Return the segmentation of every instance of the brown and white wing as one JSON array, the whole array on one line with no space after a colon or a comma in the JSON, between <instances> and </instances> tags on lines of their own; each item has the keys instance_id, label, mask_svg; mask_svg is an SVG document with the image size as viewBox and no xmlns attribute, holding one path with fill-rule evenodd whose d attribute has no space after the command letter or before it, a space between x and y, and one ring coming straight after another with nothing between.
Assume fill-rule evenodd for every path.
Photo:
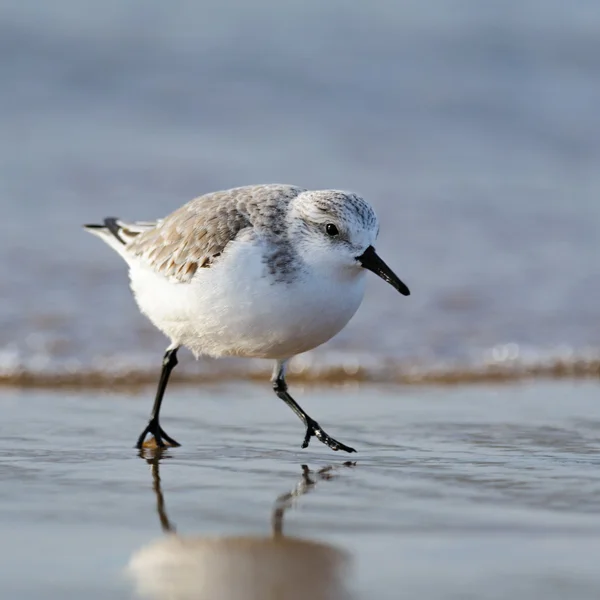
<instances>
[{"instance_id":1,"label":"brown and white wing","mask_svg":"<svg viewBox=\"0 0 600 600\"><path fill-rule=\"evenodd\" d=\"M224 203L218 198L206 198L199 202L193 202L183 206L164 219L153 228L137 235L127 246L128 252L140 258L158 272L165 276L181 282L189 282L198 269L210 267L213 262L223 251L229 242L235 239L239 232L251 225L249 218L229 203Z\"/></svg>"},{"instance_id":2,"label":"brown and white wing","mask_svg":"<svg viewBox=\"0 0 600 600\"><path fill-rule=\"evenodd\" d=\"M304 190L294 186L273 184L242 187L208 194L195 199L155 223L144 222L128 223L112 218L105 219L104 224L85 226L93 233L101 237L128 260L132 257L140 259L159 273L180 282L189 282L200 268L209 268L226 247L242 230L254 226L258 233L280 233L284 216L286 203Z\"/></svg>"}]
</instances>

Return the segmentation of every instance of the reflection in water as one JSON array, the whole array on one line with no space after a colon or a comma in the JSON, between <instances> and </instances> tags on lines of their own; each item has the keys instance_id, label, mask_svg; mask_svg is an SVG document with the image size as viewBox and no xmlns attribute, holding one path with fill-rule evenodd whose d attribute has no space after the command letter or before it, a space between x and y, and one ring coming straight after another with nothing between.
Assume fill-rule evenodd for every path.
<instances>
[{"instance_id":1,"label":"reflection in water","mask_svg":"<svg viewBox=\"0 0 600 600\"><path fill-rule=\"evenodd\" d=\"M311 490L318 480L328 480L334 476L335 467L329 466L314 473L306 466L302 465L302 477L295 488L277 498L272 514L272 536L221 537L183 536L176 533L167 515L161 486L159 470L160 455L156 455L150 462L153 476L153 488L156 494L158 514L163 530L169 535L144 547L132 556L128 569L133 577L138 595L147 598L178 600L190 599L249 600L342 600L351 598L346 586L349 561L347 553L328 544L285 536L282 531L285 511L290 508L294 500ZM343 466L353 466L349 461Z\"/></svg>"}]
</instances>

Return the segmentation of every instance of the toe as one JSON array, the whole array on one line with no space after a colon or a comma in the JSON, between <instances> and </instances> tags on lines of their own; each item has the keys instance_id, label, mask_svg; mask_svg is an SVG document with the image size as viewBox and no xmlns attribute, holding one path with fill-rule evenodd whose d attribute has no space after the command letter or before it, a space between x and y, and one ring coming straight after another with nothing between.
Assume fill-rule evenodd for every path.
<instances>
[{"instance_id":1,"label":"toe","mask_svg":"<svg viewBox=\"0 0 600 600\"><path fill-rule=\"evenodd\" d=\"M348 453L355 453L357 452L354 448L347 446L343 445L340 448Z\"/></svg>"}]
</instances>

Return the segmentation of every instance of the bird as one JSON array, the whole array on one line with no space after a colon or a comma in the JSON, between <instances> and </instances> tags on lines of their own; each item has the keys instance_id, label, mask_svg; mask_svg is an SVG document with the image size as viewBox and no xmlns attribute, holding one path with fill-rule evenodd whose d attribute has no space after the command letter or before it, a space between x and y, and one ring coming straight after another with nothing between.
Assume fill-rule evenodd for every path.
<instances>
[{"instance_id":1,"label":"bird","mask_svg":"<svg viewBox=\"0 0 600 600\"><path fill-rule=\"evenodd\" d=\"M88 224L83 227L100 238L123 258L129 267L130 286L139 309L170 341L164 354L160 376L148 424L137 439L136 447L140 450L149 434L159 448L180 446L161 426L160 413L165 391L181 346L190 350L194 356L259 358L274 361L271 382L275 394L289 406L306 427L302 448L306 448L313 436L334 451L357 451L331 437L289 394L285 372L292 357L324 344L344 328L360 306L365 293L365 273L370 270L407 297L411 291L379 256L374 246L379 233L379 221L371 205L357 193L332 189L312 190L285 184L260 184L212 192L193 199L165 217L155 221L126 222L114 217L106 217L101 224Z\"/></svg>"}]
</instances>

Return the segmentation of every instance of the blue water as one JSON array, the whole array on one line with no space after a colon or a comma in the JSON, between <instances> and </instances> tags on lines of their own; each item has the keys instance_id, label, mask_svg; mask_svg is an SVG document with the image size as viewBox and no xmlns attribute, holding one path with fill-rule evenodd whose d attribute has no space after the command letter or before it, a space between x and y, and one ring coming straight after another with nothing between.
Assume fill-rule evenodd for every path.
<instances>
[{"instance_id":1,"label":"blue water","mask_svg":"<svg viewBox=\"0 0 600 600\"><path fill-rule=\"evenodd\" d=\"M355 600L413 598L427 600L500 599L531 600L593 600L599 597L600 507L600 418L597 383L560 382L517 386L426 389L374 386L293 388L300 403L335 437L357 448L357 454L341 456L314 440L306 450L299 449L304 433L299 419L263 385L240 384L170 389L162 414L162 424L183 446L169 451L159 463L163 510L183 547L161 531L160 504L151 467L131 448L150 410L151 394L93 392L85 395L45 390L29 392L3 390L3 434L0 438L0 537L0 585L3 597L18 600L86 598L93 600L138 598L134 590L145 590L144 598L258 600L275 568L283 581L293 581L294 570L311 569L295 587L302 598L349 600L342 592L322 595L328 563L311 564L315 549L290 557L285 545L276 547L266 561L257 538L270 538L274 509L283 507L283 535L325 545L329 557L344 552L351 561L341 579ZM236 562L227 561L240 535L251 540L238 551ZM231 591L242 570L249 579L242 594ZM313 486L302 484L302 464L308 465ZM229 553L222 550L226 539L234 546ZM343 464L349 457L357 463L351 468Z\"/></svg>"},{"instance_id":2,"label":"blue water","mask_svg":"<svg viewBox=\"0 0 600 600\"><path fill-rule=\"evenodd\" d=\"M93 3L59 0L53 3L4 1L0 7L0 208L0 334L0 363L3 372L153 370L166 341L139 315L128 290L125 267L116 255L81 230L79 225L113 214L132 219L159 218L200 193L242 184L278 181L309 187L339 187L358 191L373 203L383 223L378 250L414 292L407 300L373 277L367 299L350 326L333 341L310 355L311 362L377 361L382 357L396 364L478 364L508 354L534 361L548 357L597 356L600 345L600 111L600 6L592 1L449 2L252 2L159 2L154 0Z\"/></svg>"},{"instance_id":3,"label":"blue water","mask_svg":"<svg viewBox=\"0 0 600 600\"><path fill-rule=\"evenodd\" d=\"M112 391L100 375L137 371L153 382L166 342L138 312L127 287L126 267L117 256L79 226L112 214L128 219L157 219L204 191L269 181L352 189L373 202L382 223L378 251L412 289L407 299L373 276L362 308L340 336L296 362L316 379L324 367L342 365L351 375L361 365L379 381L382 369L447 368L598 360L600 349L600 4L591 0L374 2L109 0L102 2L4 0L0 5L0 377L1 383L20 373L42 386L42 375L73 374L99 388L86 392L2 390L3 424L0 439L0 591L12 600L68 598L131 598L139 582L124 575L133 557L164 542L150 468L131 448L148 415L154 389ZM181 537L268 536L276 499L299 486L302 464L308 464L318 484L288 508L283 532L349 553L354 562L346 583L357 598L584 600L599 598L598 383L554 382L499 387L443 388L348 386L322 389L291 384L298 400L331 434L358 449L356 468L341 467L344 458L315 442L301 452L302 426L263 381L259 384L172 386L165 402L162 425L184 445L159 463L166 510ZM217 374L257 366L247 361L196 364L181 352L179 372ZM336 472L330 481L314 475L329 464Z\"/></svg>"}]
</instances>

